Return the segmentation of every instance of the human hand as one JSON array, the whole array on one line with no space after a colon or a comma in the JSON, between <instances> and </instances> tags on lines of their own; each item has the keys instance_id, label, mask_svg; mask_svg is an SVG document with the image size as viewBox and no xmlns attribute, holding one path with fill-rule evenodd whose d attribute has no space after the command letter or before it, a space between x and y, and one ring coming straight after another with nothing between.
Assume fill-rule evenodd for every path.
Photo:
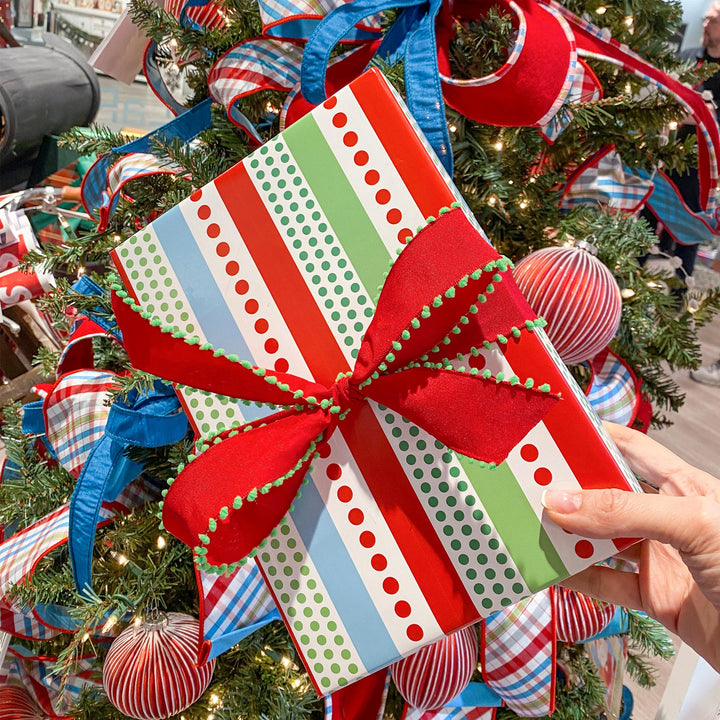
<instances>
[{"instance_id":1,"label":"human hand","mask_svg":"<svg viewBox=\"0 0 720 720\"><path fill-rule=\"evenodd\" d=\"M641 433L622 426L606 423L607 429L632 468L642 479L658 488L659 492L639 494L619 490L547 491L542 501L548 516L564 529L592 538L640 537L645 539L619 555L638 563L638 573L623 572L600 566L593 566L563 582L566 586L608 602L644 611L675 633L720 672L720 480L690 465L656 442Z\"/></svg>"}]
</instances>

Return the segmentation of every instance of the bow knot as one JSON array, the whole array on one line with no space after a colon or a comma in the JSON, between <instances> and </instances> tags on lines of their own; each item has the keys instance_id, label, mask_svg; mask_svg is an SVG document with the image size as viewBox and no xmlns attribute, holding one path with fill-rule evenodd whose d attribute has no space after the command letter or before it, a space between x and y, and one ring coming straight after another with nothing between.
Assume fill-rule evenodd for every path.
<instances>
[{"instance_id":1,"label":"bow knot","mask_svg":"<svg viewBox=\"0 0 720 720\"><path fill-rule=\"evenodd\" d=\"M353 382L351 374L342 374L335 383L332 388L332 397L333 405L330 411L339 415L339 419L343 419L350 410L353 404L364 401L364 396Z\"/></svg>"}]
</instances>

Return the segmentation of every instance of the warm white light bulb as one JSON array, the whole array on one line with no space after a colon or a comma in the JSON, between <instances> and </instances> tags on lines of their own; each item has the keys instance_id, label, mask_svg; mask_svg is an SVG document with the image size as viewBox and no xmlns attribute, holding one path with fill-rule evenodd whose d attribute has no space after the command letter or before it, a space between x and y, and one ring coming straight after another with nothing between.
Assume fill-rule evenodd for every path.
<instances>
[{"instance_id":1,"label":"warm white light bulb","mask_svg":"<svg viewBox=\"0 0 720 720\"><path fill-rule=\"evenodd\" d=\"M494 147L496 151L501 151L504 147L504 143L500 140L499 140L494 143Z\"/></svg>"},{"instance_id":2,"label":"warm white light bulb","mask_svg":"<svg viewBox=\"0 0 720 720\"><path fill-rule=\"evenodd\" d=\"M630 288L624 288L621 292L621 296L626 299L633 297L636 294L634 290Z\"/></svg>"},{"instance_id":3,"label":"warm white light bulb","mask_svg":"<svg viewBox=\"0 0 720 720\"><path fill-rule=\"evenodd\" d=\"M157 548L161 550L165 548L166 546L166 541L164 537L165 536L159 535L157 539Z\"/></svg>"},{"instance_id":4,"label":"warm white light bulb","mask_svg":"<svg viewBox=\"0 0 720 720\"><path fill-rule=\"evenodd\" d=\"M604 15L607 11L607 7L603 6L599 6L595 11L597 15Z\"/></svg>"}]
</instances>

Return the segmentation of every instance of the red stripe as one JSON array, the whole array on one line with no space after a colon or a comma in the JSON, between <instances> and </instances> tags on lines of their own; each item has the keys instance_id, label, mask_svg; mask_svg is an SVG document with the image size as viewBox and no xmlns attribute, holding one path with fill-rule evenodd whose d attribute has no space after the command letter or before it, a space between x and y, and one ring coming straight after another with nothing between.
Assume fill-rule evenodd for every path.
<instances>
[{"instance_id":1,"label":"red stripe","mask_svg":"<svg viewBox=\"0 0 720 720\"><path fill-rule=\"evenodd\" d=\"M568 390L563 393L561 402L556 403L543 420L562 454L581 486L586 489L618 488L626 491L632 489L619 469L609 449L597 434L597 430L573 392ZM547 382L554 392L567 383L560 371L539 340L523 332L520 339L512 339L503 347L505 356L516 374L521 377L533 377L536 386ZM631 541L612 540L618 549L626 548ZM528 345L532 342L537 347L535 351Z\"/></svg>"},{"instance_id":2,"label":"red stripe","mask_svg":"<svg viewBox=\"0 0 720 720\"><path fill-rule=\"evenodd\" d=\"M428 151L405 115L395 110L396 100L385 82L380 82L373 76L377 69L365 74L352 83L352 91L381 142L424 217L437 214L441 207L450 205L457 200L450 187L440 174L432 160L428 155ZM392 119L387 115L392 110Z\"/></svg>"},{"instance_id":3,"label":"red stripe","mask_svg":"<svg viewBox=\"0 0 720 720\"><path fill-rule=\"evenodd\" d=\"M339 427L402 553L443 631L447 633L476 619L478 614L456 573L448 570L449 564L445 551L370 407L366 405L343 422ZM235 170L220 176L215 184L253 259L288 326L315 380L330 387L339 373L350 369L337 343L244 168L240 166Z\"/></svg>"}]
</instances>

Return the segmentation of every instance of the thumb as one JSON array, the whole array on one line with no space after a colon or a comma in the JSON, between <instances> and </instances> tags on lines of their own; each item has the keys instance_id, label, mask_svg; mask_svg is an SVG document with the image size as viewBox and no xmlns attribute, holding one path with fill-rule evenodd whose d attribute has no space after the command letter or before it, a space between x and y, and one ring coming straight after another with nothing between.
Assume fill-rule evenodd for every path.
<instances>
[{"instance_id":1,"label":"thumb","mask_svg":"<svg viewBox=\"0 0 720 720\"><path fill-rule=\"evenodd\" d=\"M693 554L710 550L720 552L720 505L710 498L701 496L684 497L638 493L613 489L576 491L547 490L542 500L548 516L561 527L572 532L592 538L642 537L670 544L683 553Z\"/></svg>"}]
</instances>

